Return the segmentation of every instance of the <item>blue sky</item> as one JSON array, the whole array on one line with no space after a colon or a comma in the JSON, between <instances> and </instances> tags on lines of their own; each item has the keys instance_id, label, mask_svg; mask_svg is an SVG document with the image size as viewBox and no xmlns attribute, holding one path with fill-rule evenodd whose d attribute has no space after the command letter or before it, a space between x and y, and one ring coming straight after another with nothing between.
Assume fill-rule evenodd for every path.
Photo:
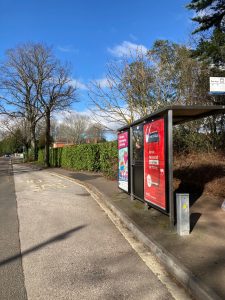
<instances>
[{"instance_id":1,"label":"blue sky","mask_svg":"<svg viewBox=\"0 0 225 300\"><path fill-rule=\"evenodd\" d=\"M0 0L0 60L4 59L4 54L7 49L15 47L17 44L30 41L35 42L43 42L53 47L57 57L64 61L70 61L73 67L73 77L79 81L81 89L80 92L80 102L74 108L79 111L83 111L87 109L87 99L86 92L82 89L82 85L93 79L104 79L106 63L115 57L120 55L121 51L125 51L128 46L142 45L148 49L156 39L167 39L180 43L187 42L189 36L193 25L190 21L191 14L184 6L190 1L178 0L142 0L136 1L121 0L107 1L97 0L93 1L89 0Z\"/></svg>"}]
</instances>

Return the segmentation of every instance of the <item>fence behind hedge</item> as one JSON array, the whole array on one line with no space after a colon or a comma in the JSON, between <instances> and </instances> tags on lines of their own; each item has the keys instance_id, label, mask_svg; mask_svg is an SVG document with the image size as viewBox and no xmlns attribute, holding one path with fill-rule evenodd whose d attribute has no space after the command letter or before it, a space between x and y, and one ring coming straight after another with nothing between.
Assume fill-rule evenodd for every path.
<instances>
[{"instance_id":1,"label":"fence behind hedge","mask_svg":"<svg viewBox=\"0 0 225 300\"><path fill-rule=\"evenodd\" d=\"M91 171L102 172L108 177L112 178L116 178L117 174L118 162L118 157L117 142L103 142L105 143L93 144L85 144L74 146L69 146L61 148L50 149L50 165L53 167L63 167L69 169L81 171ZM44 163L44 150L40 149L38 155L38 162L42 164Z\"/></svg>"}]
</instances>

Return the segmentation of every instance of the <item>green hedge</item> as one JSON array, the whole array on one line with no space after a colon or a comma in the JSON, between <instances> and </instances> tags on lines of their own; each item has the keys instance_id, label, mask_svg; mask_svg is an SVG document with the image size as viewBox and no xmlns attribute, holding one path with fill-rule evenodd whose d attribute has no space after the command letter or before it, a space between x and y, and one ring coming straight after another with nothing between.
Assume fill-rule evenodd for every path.
<instances>
[{"instance_id":1,"label":"green hedge","mask_svg":"<svg viewBox=\"0 0 225 300\"><path fill-rule=\"evenodd\" d=\"M44 164L44 149L39 149L38 154L38 163L43 164Z\"/></svg>"},{"instance_id":2,"label":"green hedge","mask_svg":"<svg viewBox=\"0 0 225 300\"><path fill-rule=\"evenodd\" d=\"M117 178L118 170L118 153L117 142L109 142L105 143L98 144L99 146L99 158L100 170L109 177L112 178Z\"/></svg>"},{"instance_id":3,"label":"green hedge","mask_svg":"<svg viewBox=\"0 0 225 300\"><path fill-rule=\"evenodd\" d=\"M100 172L104 173L107 177L116 178L117 174L118 159L117 142L103 142L105 143L93 144L85 144L74 146L69 146L62 148L56 148L50 150L50 165L53 167L63 167L69 169L80 171L91 171ZM44 164L44 150L40 149L38 155L38 161L40 164Z\"/></svg>"}]
</instances>

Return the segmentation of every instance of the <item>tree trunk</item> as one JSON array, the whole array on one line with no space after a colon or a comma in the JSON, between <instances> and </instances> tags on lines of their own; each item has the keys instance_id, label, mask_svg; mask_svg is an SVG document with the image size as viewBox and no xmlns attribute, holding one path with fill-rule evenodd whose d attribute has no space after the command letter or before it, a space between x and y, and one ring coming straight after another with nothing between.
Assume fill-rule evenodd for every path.
<instances>
[{"instance_id":1,"label":"tree trunk","mask_svg":"<svg viewBox=\"0 0 225 300\"><path fill-rule=\"evenodd\" d=\"M24 156L25 154L24 158L24 161L28 161L29 150L29 146L31 146L27 143L26 145L25 143L25 151Z\"/></svg>"},{"instance_id":2,"label":"tree trunk","mask_svg":"<svg viewBox=\"0 0 225 300\"><path fill-rule=\"evenodd\" d=\"M46 113L46 122L45 139L45 165L46 167L50 167L50 153L49 149L50 145L50 112L49 109Z\"/></svg>"},{"instance_id":3,"label":"tree trunk","mask_svg":"<svg viewBox=\"0 0 225 300\"><path fill-rule=\"evenodd\" d=\"M38 153L37 144L35 128L36 126L33 124L31 124L31 145L33 149L33 156L35 161L39 160L38 159Z\"/></svg>"}]
</instances>

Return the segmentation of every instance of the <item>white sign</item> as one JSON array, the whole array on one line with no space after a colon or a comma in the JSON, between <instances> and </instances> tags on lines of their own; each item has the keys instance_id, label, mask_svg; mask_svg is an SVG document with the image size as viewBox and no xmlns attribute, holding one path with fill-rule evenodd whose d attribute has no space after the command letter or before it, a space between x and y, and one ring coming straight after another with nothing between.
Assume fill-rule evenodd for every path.
<instances>
[{"instance_id":1,"label":"white sign","mask_svg":"<svg viewBox=\"0 0 225 300\"><path fill-rule=\"evenodd\" d=\"M218 94L216 93L221 94L225 93L225 77L210 77L210 92L213 93Z\"/></svg>"}]
</instances>

